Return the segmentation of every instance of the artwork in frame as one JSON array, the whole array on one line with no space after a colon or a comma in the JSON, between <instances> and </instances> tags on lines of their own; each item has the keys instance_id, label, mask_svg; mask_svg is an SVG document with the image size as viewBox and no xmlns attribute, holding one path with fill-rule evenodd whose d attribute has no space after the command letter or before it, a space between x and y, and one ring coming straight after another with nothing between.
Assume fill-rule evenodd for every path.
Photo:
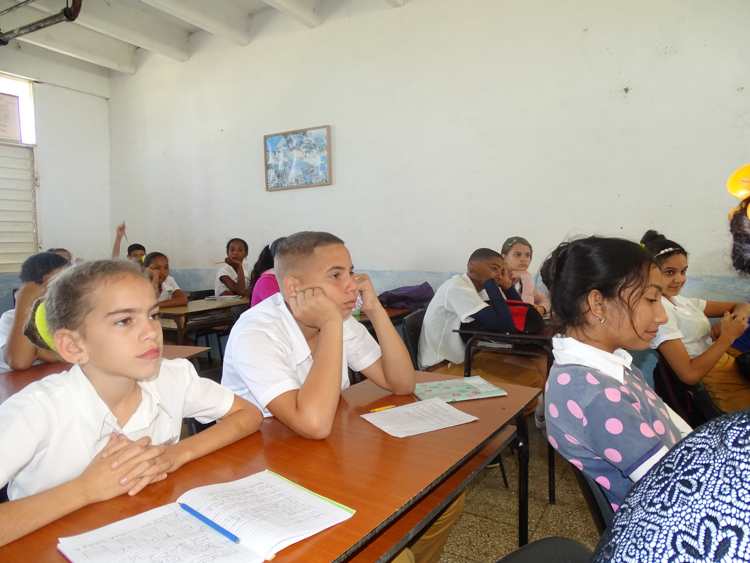
<instances>
[{"instance_id":1,"label":"artwork in frame","mask_svg":"<svg viewBox=\"0 0 750 563\"><path fill-rule=\"evenodd\" d=\"M266 187L267 191L274 191L298 188L332 185L330 126L319 126L267 135L264 136Z\"/></svg>"}]
</instances>

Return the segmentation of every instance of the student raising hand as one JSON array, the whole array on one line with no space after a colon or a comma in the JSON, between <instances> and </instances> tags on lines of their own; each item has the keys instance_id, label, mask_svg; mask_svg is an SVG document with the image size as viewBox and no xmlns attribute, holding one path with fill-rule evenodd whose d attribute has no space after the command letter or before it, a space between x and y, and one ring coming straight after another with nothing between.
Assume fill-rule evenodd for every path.
<instances>
[{"instance_id":1,"label":"student raising hand","mask_svg":"<svg viewBox=\"0 0 750 563\"><path fill-rule=\"evenodd\" d=\"M315 287L307 287L309 288L297 289L289 296L288 302L293 316L299 323L312 328L320 329L329 322L336 322L341 323L343 319L339 310L335 303L329 298L321 288Z\"/></svg>"}]
</instances>

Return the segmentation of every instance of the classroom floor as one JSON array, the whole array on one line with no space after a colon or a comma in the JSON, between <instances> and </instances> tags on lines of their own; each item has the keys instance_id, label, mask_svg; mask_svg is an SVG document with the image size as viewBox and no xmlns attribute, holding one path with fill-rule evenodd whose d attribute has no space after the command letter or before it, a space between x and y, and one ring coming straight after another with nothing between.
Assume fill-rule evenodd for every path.
<instances>
[{"instance_id":1,"label":"classroom floor","mask_svg":"<svg viewBox=\"0 0 750 563\"><path fill-rule=\"evenodd\" d=\"M440 561L444 563L471 562L490 563L518 548L517 501L517 457L508 450L504 452L503 459L510 486L507 490L503 483L499 468L488 468L469 489L464 512L452 530ZM571 538L594 549L599 537L584 499L580 492L571 467L558 456L556 460L556 482L557 504L549 505L547 495L547 452L545 439L530 420L529 535L530 541L552 535Z\"/></svg>"}]
</instances>

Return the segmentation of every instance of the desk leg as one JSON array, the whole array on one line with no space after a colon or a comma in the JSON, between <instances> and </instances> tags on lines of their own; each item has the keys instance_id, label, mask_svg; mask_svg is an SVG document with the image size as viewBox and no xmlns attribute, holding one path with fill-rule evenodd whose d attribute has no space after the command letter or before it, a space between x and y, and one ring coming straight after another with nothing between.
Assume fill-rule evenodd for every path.
<instances>
[{"instance_id":1,"label":"desk leg","mask_svg":"<svg viewBox=\"0 0 750 563\"><path fill-rule=\"evenodd\" d=\"M183 345L185 337L186 329L186 316L182 316L176 319L177 331L177 345Z\"/></svg>"},{"instance_id":2,"label":"desk leg","mask_svg":"<svg viewBox=\"0 0 750 563\"><path fill-rule=\"evenodd\" d=\"M553 447L549 444L547 445L548 455L548 496L550 504L556 504L555 477L555 451Z\"/></svg>"},{"instance_id":3,"label":"desk leg","mask_svg":"<svg viewBox=\"0 0 750 563\"><path fill-rule=\"evenodd\" d=\"M518 438L519 480L518 494L519 536L519 547L525 546L528 542L528 505L529 493L528 489L529 469L529 455L528 432L526 422L526 418L523 414L519 414L516 418L516 422Z\"/></svg>"}]
</instances>

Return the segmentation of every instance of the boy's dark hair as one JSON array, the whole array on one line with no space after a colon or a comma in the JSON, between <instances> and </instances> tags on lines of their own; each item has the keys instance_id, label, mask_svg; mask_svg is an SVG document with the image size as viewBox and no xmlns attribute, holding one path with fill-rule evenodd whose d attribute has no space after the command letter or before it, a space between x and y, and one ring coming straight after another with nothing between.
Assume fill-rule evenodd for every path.
<instances>
[{"instance_id":1,"label":"boy's dark hair","mask_svg":"<svg viewBox=\"0 0 750 563\"><path fill-rule=\"evenodd\" d=\"M127 248L127 255L130 256L133 252L137 251L141 251L146 252L146 248L142 244L136 243L132 243L134 244L130 244Z\"/></svg>"},{"instance_id":2,"label":"boy's dark hair","mask_svg":"<svg viewBox=\"0 0 750 563\"><path fill-rule=\"evenodd\" d=\"M300 258L305 258L313 254L314 250L319 247L341 244L342 246L345 241L334 235L326 232L308 231L302 231L288 236L276 244L276 253L274 257L274 266L277 271L277 277L281 280L285 275L288 270L290 265Z\"/></svg>"},{"instance_id":3,"label":"boy's dark hair","mask_svg":"<svg viewBox=\"0 0 750 563\"><path fill-rule=\"evenodd\" d=\"M750 196L741 202L739 206L735 209L730 219L730 232L733 239L731 255L734 268L739 272L745 274L750 274L750 219L747 214L748 206L750 203Z\"/></svg>"},{"instance_id":4,"label":"boy's dark hair","mask_svg":"<svg viewBox=\"0 0 750 563\"><path fill-rule=\"evenodd\" d=\"M491 259L502 258L501 254L494 250L489 248L480 248L473 251L468 260L469 262L491 260Z\"/></svg>"},{"instance_id":5,"label":"boy's dark hair","mask_svg":"<svg viewBox=\"0 0 750 563\"><path fill-rule=\"evenodd\" d=\"M230 246L233 242L239 242L244 248L246 256L247 255L249 251L249 247L247 242L243 239L239 238L232 238L227 242L226 247L226 251L228 254Z\"/></svg>"},{"instance_id":6,"label":"boy's dark hair","mask_svg":"<svg viewBox=\"0 0 750 563\"><path fill-rule=\"evenodd\" d=\"M155 259L159 258L163 258L168 261L168 257L164 254L160 252L155 251L150 253L149 253L144 257L143 266L144 268L148 268Z\"/></svg>"},{"instance_id":7,"label":"boy's dark hair","mask_svg":"<svg viewBox=\"0 0 750 563\"><path fill-rule=\"evenodd\" d=\"M552 314L556 329L563 333L570 328L585 327L586 301L590 291L598 290L605 299L617 299L631 311L647 286L650 267L653 263L651 254L638 244L624 239L592 236L560 244L545 261L540 270L541 277L550 292ZM641 287L641 292L636 291L627 302L623 296L626 290Z\"/></svg>"},{"instance_id":8,"label":"boy's dark hair","mask_svg":"<svg viewBox=\"0 0 750 563\"><path fill-rule=\"evenodd\" d=\"M641 239L641 243L652 255L656 263L660 265L668 258L677 254L681 254L687 257L688 253L682 246L675 242L666 238L666 237L655 230L647 230Z\"/></svg>"},{"instance_id":9,"label":"boy's dark hair","mask_svg":"<svg viewBox=\"0 0 750 563\"><path fill-rule=\"evenodd\" d=\"M68 260L58 254L49 251L35 254L26 259L21 266L20 276L21 282L34 282L40 284L44 282L43 278L51 272L69 264Z\"/></svg>"},{"instance_id":10,"label":"boy's dark hair","mask_svg":"<svg viewBox=\"0 0 750 563\"><path fill-rule=\"evenodd\" d=\"M262 249L256 261L250 274L248 291L252 296L252 291L262 273L274 267L274 260L275 252L280 244L286 237L280 237Z\"/></svg>"},{"instance_id":11,"label":"boy's dark hair","mask_svg":"<svg viewBox=\"0 0 750 563\"><path fill-rule=\"evenodd\" d=\"M533 255L533 249L531 245L528 240L523 237L517 236L513 236L506 239L501 248L501 254L504 256L508 254L512 248L515 244L520 244L528 247Z\"/></svg>"}]
</instances>

